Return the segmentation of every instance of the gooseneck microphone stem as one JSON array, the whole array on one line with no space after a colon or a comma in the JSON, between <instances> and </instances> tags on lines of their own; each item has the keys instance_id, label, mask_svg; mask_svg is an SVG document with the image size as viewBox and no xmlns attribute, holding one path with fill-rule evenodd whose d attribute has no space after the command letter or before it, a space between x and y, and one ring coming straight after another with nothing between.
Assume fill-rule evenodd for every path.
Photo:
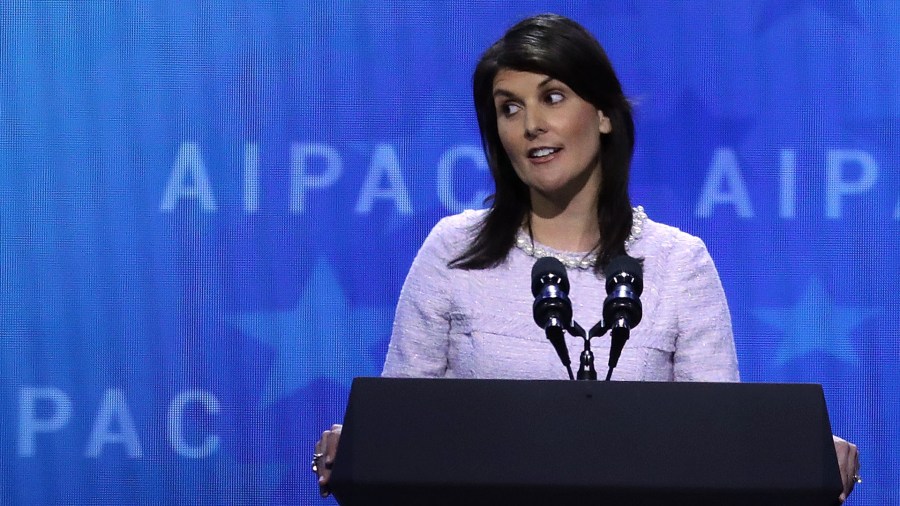
<instances>
[{"instance_id":1,"label":"gooseneck microphone stem","mask_svg":"<svg viewBox=\"0 0 900 506\"><path fill-rule=\"evenodd\" d=\"M556 316L550 316L545 327L545 335L554 347L561 361L567 370L570 380L575 380L564 338L564 328L567 326Z\"/></svg>"}]
</instances>

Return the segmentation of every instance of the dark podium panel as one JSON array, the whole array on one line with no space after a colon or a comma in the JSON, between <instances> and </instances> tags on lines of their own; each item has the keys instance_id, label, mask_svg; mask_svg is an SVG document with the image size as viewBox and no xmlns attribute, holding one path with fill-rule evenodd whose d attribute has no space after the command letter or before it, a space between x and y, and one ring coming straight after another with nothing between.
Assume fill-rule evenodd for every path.
<instances>
[{"instance_id":1,"label":"dark podium panel","mask_svg":"<svg viewBox=\"0 0 900 506\"><path fill-rule=\"evenodd\" d=\"M353 383L332 478L332 491L342 506L523 505L601 504L624 505L833 505L842 489L823 392L820 385L782 384L664 383L360 378Z\"/></svg>"}]
</instances>

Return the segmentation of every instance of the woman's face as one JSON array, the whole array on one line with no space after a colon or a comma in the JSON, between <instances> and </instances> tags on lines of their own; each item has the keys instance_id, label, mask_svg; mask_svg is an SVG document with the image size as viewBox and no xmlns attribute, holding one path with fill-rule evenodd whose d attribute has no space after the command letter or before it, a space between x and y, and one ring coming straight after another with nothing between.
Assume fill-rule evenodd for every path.
<instances>
[{"instance_id":1,"label":"woman's face","mask_svg":"<svg viewBox=\"0 0 900 506\"><path fill-rule=\"evenodd\" d=\"M559 204L566 204L580 195L592 202L595 198L600 184L599 156L600 134L611 132L611 122L602 112L576 94L565 84L548 76L529 72L501 69L493 81L493 94L500 140L517 175L531 190L533 205L538 197Z\"/></svg>"}]
</instances>

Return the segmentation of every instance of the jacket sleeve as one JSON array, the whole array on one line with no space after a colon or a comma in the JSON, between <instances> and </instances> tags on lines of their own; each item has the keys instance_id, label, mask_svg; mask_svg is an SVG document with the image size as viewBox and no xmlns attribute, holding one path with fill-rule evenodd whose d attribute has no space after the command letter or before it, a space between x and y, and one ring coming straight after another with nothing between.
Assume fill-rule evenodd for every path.
<instances>
[{"instance_id":1,"label":"jacket sleeve","mask_svg":"<svg viewBox=\"0 0 900 506\"><path fill-rule=\"evenodd\" d=\"M728 382L740 380L730 314L724 291L717 271L704 243L697 237L689 236L688 246L672 253L671 264L673 269L676 288L680 293L679 304L676 313L678 330L674 358L674 381L695 381Z\"/></svg>"},{"instance_id":2,"label":"jacket sleeve","mask_svg":"<svg viewBox=\"0 0 900 506\"><path fill-rule=\"evenodd\" d=\"M453 302L452 297L452 272L447 266L453 241L451 228L445 218L435 226L422 245L411 266L398 299L392 333L382 375L386 377L442 377L447 371L449 338Z\"/></svg>"}]
</instances>

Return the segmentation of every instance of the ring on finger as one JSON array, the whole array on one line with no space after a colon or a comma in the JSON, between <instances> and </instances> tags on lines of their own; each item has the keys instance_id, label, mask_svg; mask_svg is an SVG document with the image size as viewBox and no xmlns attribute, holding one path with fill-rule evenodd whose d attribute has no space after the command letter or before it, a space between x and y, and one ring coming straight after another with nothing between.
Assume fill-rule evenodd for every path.
<instances>
[{"instance_id":1,"label":"ring on finger","mask_svg":"<svg viewBox=\"0 0 900 506\"><path fill-rule=\"evenodd\" d=\"M312 472L319 474L318 473L318 461L325 455L322 453L314 453L312 458L311 465Z\"/></svg>"}]
</instances>

